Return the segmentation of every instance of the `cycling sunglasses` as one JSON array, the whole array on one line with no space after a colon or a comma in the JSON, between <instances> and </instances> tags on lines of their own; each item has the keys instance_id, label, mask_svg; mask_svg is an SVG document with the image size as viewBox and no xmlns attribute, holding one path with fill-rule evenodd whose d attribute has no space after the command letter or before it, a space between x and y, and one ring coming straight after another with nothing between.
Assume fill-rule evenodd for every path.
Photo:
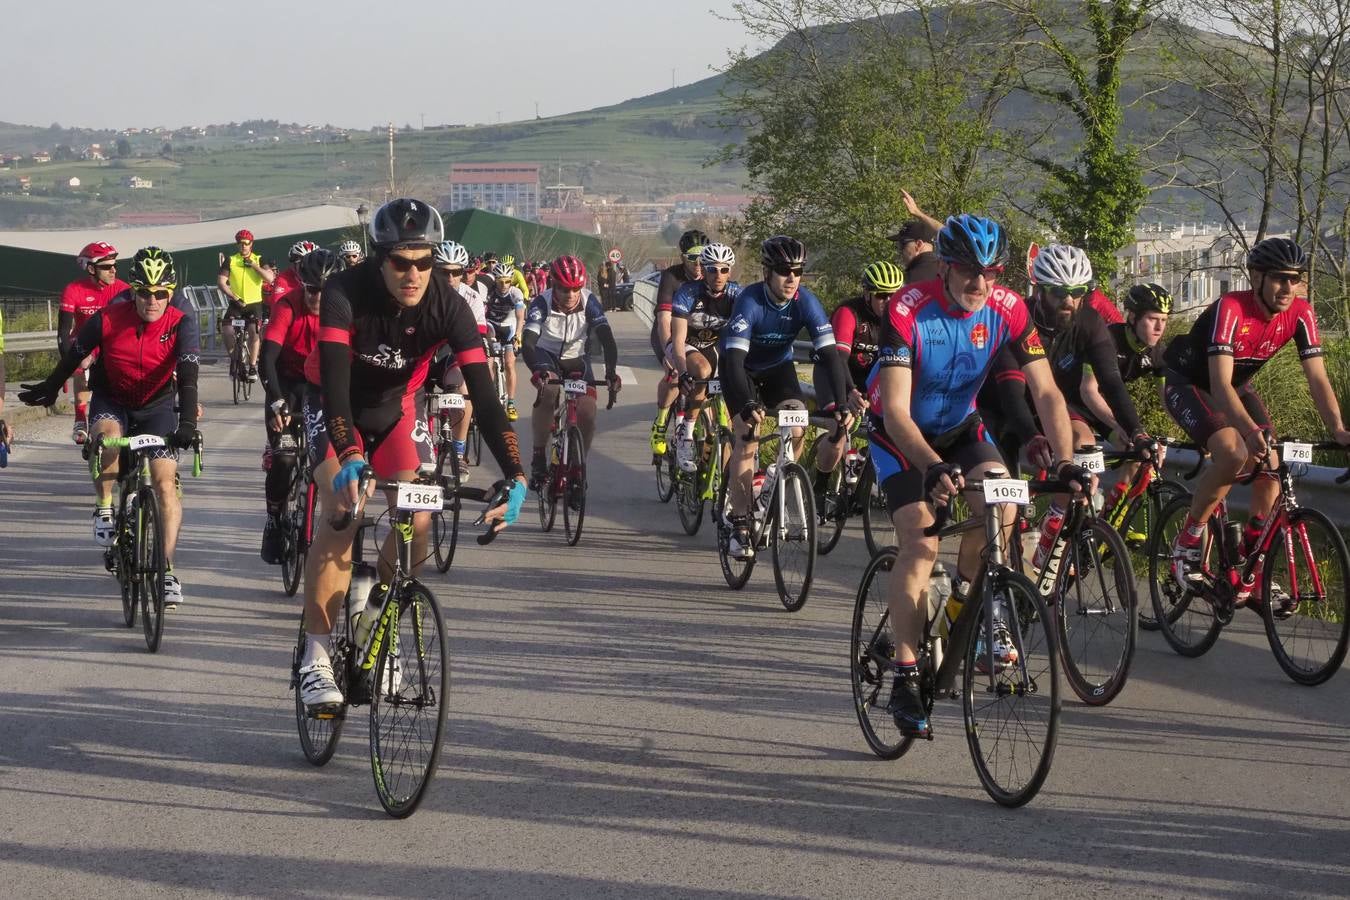
<instances>
[{"instance_id":1,"label":"cycling sunglasses","mask_svg":"<svg viewBox=\"0 0 1350 900\"><path fill-rule=\"evenodd\" d=\"M730 267L724 266L717 266L703 265L704 274L713 273L725 275L730 273L731 271Z\"/></svg>"},{"instance_id":2,"label":"cycling sunglasses","mask_svg":"<svg viewBox=\"0 0 1350 900\"><path fill-rule=\"evenodd\" d=\"M148 300L152 298L159 300L168 300L172 295L173 287L155 289L147 288L136 288L135 293L137 297Z\"/></svg>"},{"instance_id":3,"label":"cycling sunglasses","mask_svg":"<svg viewBox=\"0 0 1350 900\"><path fill-rule=\"evenodd\" d=\"M801 277L805 268L798 266L790 266L780 265L771 267L771 271L775 274L781 277Z\"/></svg>"},{"instance_id":4,"label":"cycling sunglasses","mask_svg":"<svg viewBox=\"0 0 1350 900\"><path fill-rule=\"evenodd\" d=\"M1083 297L1092 290L1092 285L1052 285L1046 286L1047 291L1054 297L1061 299L1068 297L1079 299Z\"/></svg>"},{"instance_id":5,"label":"cycling sunglasses","mask_svg":"<svg viewBox=\"0 0 1350 900\"><path fill-rule=\"evenodd\" d=\"M447 268L445 271L448 276L453 277L463 277L465 274L465 269L461 268Z\"/></svg>"},{"instance_id":6,"label":"cycling sunglasses","mask_svg":"<svg viewBox=\"0 0 1350 900\"><path fill-rule=\"evenodd\" d=\"M386 257L386 260L394 271L401 274L406 273L415 267L420 272L427 272L434 266L434 261L431 255L414 259L410 259L404 256L391 254Z\"/></svg>"},{"instance_id":7,"label":"cycling sunglasses","mask_svg":"<svg viewBox=\"0 0 1350 900\"><path fill-rule=\"evenodd\" d=\"M102 271L113 271L117 268L115 263L100 263L95 265L95 269Z\"/></svg>"},{"instance_id":8,"label":"cycling sunglasses","mask_svg":"<svg viewBox=\"0 0 1350 900\"><path fill-rule=\"evenodd\" d=\"M987 280L993 280L1004 273L1005 267L1000 265L977 267L962 263L952 263L951 267L959 274L971 280L978 275L982 275Z\"/></svg>"}]
</instances>

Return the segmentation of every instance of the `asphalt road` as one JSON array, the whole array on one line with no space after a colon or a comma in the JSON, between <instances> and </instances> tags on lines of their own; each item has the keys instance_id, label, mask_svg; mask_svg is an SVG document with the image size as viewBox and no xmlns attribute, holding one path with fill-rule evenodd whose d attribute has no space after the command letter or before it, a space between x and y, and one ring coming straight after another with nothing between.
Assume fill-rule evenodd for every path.
<instances>
[{"instance_id":1,"label":"asphalt road","mask_svg":"<svg viewBox=\"0 0 1350 900\"><path fill-rule=\"evenodd\" d=\"M696 538L683 536L673 507L657 503L645 445L654 385L644 329L620 313L621 352L637 373L602 424L592 456L587 532L577 549L539 531L532 512L488 550L467 542L448 576L428 575L448 614L452 655L451 723L440 770L425 805L408 821L388 820L373 794L363 707L353 716L334 761L320 770L304 761L297 739L287 672L300 604L281 595L278 570L259 561L261 404L233 408L220 366L205 369L207 474L185 479L186 511L178 564L188 601L168 618L161 652L148 655L139 629L124 629L115 588L90 537L88 486L64 416L29 424L0 485L0 895L14 896L768 896L1173 895L1346 895L1350 877L1350 674L1313 690L1292 685L1274 663L1256 617L1245 613L1205 658L1180 659L1154 634L1142 634L1130 684L1112 706L1092 710L1066 699L1055 768L1040 795L1023 810L1002 810L984 796L969 760L956 704L939 709L937 739L893 763L871 757L854 720L847 668L849 612L865 552L857 526L819 566L815 592L799 614L781 609L766 565L740 593L725 588L707 524Z\"/></svg>"}]
</instances>

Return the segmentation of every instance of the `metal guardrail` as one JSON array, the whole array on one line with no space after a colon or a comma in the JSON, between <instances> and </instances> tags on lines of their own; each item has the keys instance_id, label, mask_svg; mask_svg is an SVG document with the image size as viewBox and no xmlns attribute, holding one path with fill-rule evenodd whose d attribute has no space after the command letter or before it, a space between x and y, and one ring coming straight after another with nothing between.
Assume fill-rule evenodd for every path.
<instances>
[{"instance_id":1,"label":"metal guardrail","mask_svg":"<svg viewBox=\"0 0 1350 900\"><path fill-rule=\"evenodd\" d=\"M181 289L181 294L195 314L195 318L201 350L204 355L223 355L224 350L217 324L228 303L227 299L217 286L188 286ZM12 333L4 336L5 352L30 352L50 349L55 350L57 346L57 331L50 331Z\"/></svg>"},{"instance_id":2,"label":"metal guardrail","mask_svg":"<svg viewBox=\"0 0 1350 900\"><path fill-rule=\"evenodd\" d=\"M6 335L3 342L6 352L29 352L45 350L55 350L57 346L57 334L56 330L37 332L24 332Z\"/></svg>"}]
</instances>

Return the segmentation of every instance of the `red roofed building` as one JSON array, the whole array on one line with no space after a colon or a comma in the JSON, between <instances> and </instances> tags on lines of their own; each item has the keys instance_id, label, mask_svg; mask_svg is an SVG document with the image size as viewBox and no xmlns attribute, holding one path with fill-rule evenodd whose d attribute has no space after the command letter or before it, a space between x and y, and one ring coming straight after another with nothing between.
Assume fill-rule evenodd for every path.
<instances>
[{"instance_id":1,"label":"red roofed building","mask_svg":"<svg viewBox=\"0 0 1350 900\"><path fill-rule=\"evenodd\" d=\"M454 211L464 209L482 209L501 214L534 221L538 220L540 184L540 167L536 164L506 163L456 163L451 166L450 210Z\"/></svg>"}]
</instances>

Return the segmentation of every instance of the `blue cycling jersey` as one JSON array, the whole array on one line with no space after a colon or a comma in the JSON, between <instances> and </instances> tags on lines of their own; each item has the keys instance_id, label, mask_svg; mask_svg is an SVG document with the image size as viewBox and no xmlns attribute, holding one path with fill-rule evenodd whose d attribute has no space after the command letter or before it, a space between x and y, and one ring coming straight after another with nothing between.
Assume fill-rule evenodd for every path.
<instances>
[{"instance_id":1,"label":"blue cycling jersey","mask_svg":"<svg viewBox=\"0 0 1350 900\"><path fill-rule=\"evenodd\" d=\"M904 288L889 304L886 313L878 359L867 379L873 427L883 427L884 404L880 388L880 369L895 366L912 369L910 415L925 436L940 435L960 425L976 408L975 400L996 355L1007 345L1019 367L1046 355L1021 295L1004 287L995 286L983 308L974 313L946 300L941 280L937 279Z\"/></svg>"},{"instance_id":2,"label":"blue cycling jersey","mask_svg":"<svg viewBox=\"0 0 1350 900\"><path fill-rule=\"evenodd\" d=\"M809 330L814 350L818 351L835 345L832 326L820 300L808 289L801 287L794 298L781 305L774 300L763 281L745 287L737 298L725 330L722 345L723 350L746 350L745 369L750 372L761 372L792 360L792 343L803 328Z\"/></svg>"},{"instance_id":3,"label":"blue cycling jersey","mask_svg":"<svg viewBox=\"0 0 1350 900\"><path fill-rule=\"evenodd\" d=\"M710 296L706 285L701 279L684 284L677 289L672 300L672 318L688 320L686 343L689 347L701 349L715 346L720 339L724 328L733 311L735 302L742 290L741 286L735 281L728 282L721 296L715 298Z\"/></svg>"}]
</instances>

